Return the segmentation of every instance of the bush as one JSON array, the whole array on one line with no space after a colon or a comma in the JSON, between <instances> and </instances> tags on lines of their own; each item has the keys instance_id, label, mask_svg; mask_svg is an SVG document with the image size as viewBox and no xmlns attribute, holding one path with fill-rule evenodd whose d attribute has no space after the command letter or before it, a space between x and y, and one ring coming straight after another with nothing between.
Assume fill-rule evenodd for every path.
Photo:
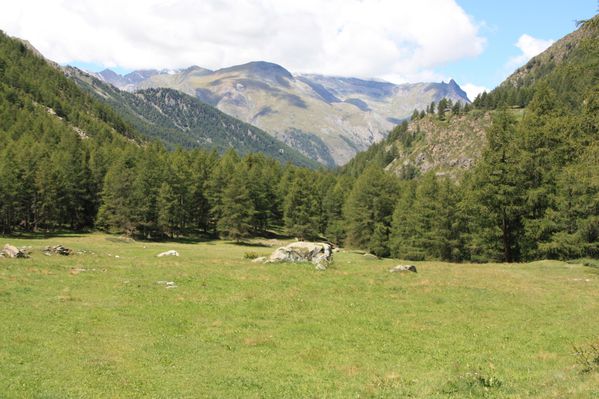
<instances>
[{"instance_id":1,"label":"bush","mask_svg":"<svg viewBox=\"0 0 599 399\"><path fill-rule=\"evenodd\" d=\"M581 346L573 346L575 356L577 357L577 362L582 369L582 371L586 373L595 371L599 371L599 340L595 340L597 341Z\"/></svg>"},{"instance_id":2,"label":"bush","mask_svg":"<svg viewBox=\"0 0 599 399\"><path fill-rule=\"evenodd\" d=\"M244 259L255 259L259 257L260 255L258 253L254 252L245 252L244 255Z\"/></svg>"}]
</instances>

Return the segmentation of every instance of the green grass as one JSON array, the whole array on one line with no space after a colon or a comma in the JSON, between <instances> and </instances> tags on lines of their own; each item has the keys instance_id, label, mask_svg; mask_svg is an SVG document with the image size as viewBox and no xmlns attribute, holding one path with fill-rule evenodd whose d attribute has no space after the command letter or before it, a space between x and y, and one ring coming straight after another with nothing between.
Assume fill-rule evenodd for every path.
<instances>
[{"instance_id":1,"label":"green grass","mask_svg":"<svg viewBox=\"0 0 599 399\"><path fill-rule=\"evenodd\" d=\"M599 398L599 372L583 372L574 355L573 345L584 345L599 338L599 269L551 261L514 265L482 265L417 262L419 274L393 274L386 271L399 261L366 259L357 253L338 253L330 270L318 272L309 265L258 265L243 257L245 253L270 254L272 247L241 246L219 241L193 244L129 242L98 234L37 239L3 238L0 245L9 242L17 246L32 245L32 259L0 259L0 397L5 398L307 398L481 398ZM69 257L42 255L41 248L58 243L86 253ZM179 258L158 258L154 255L169 248L181 252ZM174 281L177 288L167 288L157 281Z\"/></svg>"}]
</instances>

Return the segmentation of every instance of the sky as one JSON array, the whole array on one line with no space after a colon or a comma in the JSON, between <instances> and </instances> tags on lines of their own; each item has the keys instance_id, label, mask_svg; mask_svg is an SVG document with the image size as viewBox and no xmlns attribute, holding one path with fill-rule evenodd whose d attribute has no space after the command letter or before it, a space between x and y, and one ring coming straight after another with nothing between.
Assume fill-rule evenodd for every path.
<instances>
[{"instance_id":1,"label":"sky","mask_svg":"<svg viewBox=\"0 0 599 399\"><path fill-rule=\"evenodd\" d=\"M91 71L109 68L123 74L136 69L176 69L195 65L215 69L260 60L277 63L294 73L317 73L329 75L381 79L397 83L456 79L472 100L480 91L492 89L518 67L576 28L575 21L592 17L599 7L595 0L336 0L16 0L1 0L0 29L9 34L27 40L48 58L61 64L69 64Z\"/></svg>"}]
</instances>

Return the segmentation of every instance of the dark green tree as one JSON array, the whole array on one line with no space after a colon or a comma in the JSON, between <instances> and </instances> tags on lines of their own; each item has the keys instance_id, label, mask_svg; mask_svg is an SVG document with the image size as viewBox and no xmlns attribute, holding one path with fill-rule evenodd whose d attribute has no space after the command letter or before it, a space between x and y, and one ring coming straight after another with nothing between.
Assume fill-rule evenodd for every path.
<instances>
[{"instance_id":1,"label":"dark green tree","mask_svg":"<svg viewBox=\"0 0 599 399\"><path fill-rule=\"evenodd\" d=\"M379 168L369 167L356 181L345 203L344 214L346 222L348 244L360 248L367 249L377 224L390 228L392 216L399 191L397 178L388 174Z\"/></svg>"},{"instance_id":2,"label":"dark green tree","mask_svg":"<svg viewBox=\"0 0 599 399\"><path fill-rule=\"evenodd\" d=\"M252 231L252 222L255 211L253 206L245 177L246 170L244 165L240 164L234 171L222 194L222 203L220 211L220 217L217 224L217 229L221 236L225 238L234 240L238 242L250 236Z\"/></svg>"},{"instance_id":3,"label":"dark green tree","mask_svg":"<svg viewBox=\"0 0 599 399\"><path fill-rule=\"evenodd\" d=\"M284 216L285 228L289 234L300 239L310 239L318 237L320 222L320 206L317 195L314 189L314 177L313 173L306 170L296 170L294 174L293 179L288 188L287 194L284 201Z\"/></svg>"},{"instance_id":4,"label":"dark green tree","mask_svg":"<svg viewBox=\"0 0 599 399\"><path fill-rule=\"evenodd\" d=\"M472 215L471 224L472 234L470 244L473 257L480 260L493 259L508 262L517 261L520 257L520 239L523 233L522 219L524 211L524 171L520 169L520 152L517 144L516 123L512 116L504 109L495 114L492 125L487 133L488 145L474 171L468 195L468 212Z\"/></svg>"}]
</instances>

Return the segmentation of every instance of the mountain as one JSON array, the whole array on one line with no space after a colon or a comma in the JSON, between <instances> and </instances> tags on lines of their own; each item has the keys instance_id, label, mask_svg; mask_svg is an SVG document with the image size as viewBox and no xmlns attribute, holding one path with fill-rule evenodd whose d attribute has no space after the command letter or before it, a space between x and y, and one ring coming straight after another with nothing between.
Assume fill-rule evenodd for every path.
<instances>
[{"instance_id":1,"label":"mountain","mask_svg":"<svg viewBox=\"0 0 599 399\"><path fill-rule=\"evenodd\" d=\"M525 65L519 68L491 92L478 97L475 101L479 107L492 108L502 105L525 107L531 100L536 89L540 84L546 85L560 95L560 99L568 104L572 109L580 107L580 99L588 88L595 84L599 78L599 70L596 63L599 58L599 51L596 44L599 40L599 17L596 16L590 20L581 22L578 29L557 41L545 51L529 60Z\"/></svg>"},{"instance_id":2,"label":"mountain","mask_svg":"<svg viewBox=\"0 0 599 399\"><path fill-rule=\"evenodd\" d=\"M345 168L346 173L358 176L369 164L374 163L399 175L408 177L432 171L457 177L473 166L480 157L487 143L486 131L490 126L493 115L498 108L505 108L519 121L528 114L528 107L536 93L543 92L544 101L554 102L551 107L569 113L577 113L589 106L593 88L599 84L599 16L583 23L577 30L561 39L512 74L494 90L477 97L473 103L474 108L468 112L461 111L456 114L448 111L442 119L436 114L416 118L392 131L386 140L357 155Z\"/></svg>"},{"instance_id":3,"label":"mountain","mask_svg":"<svg viewBox=\"0 0 599 399\"><path fill-rule=\"evenodd\" d=\"M81 90L73 82L66 78L57 64L48 61L26 41L9 37L0 31L0 96L6 109L12 110L2 117L2 130L7 131L22 122L23 126L42 124L35 128L40 131L55 129L60 132L77 135L83 138L91 138L100 140L133 141L139 144L142 140L130 126L120 118L108 107L100 103Z\"/></svg>"},{"instance_id":4,"label":"mountain","mask_svg":"<svg viewBox=\"0 0 599 399\"><path fill-rule=\"evenodd\" d=\"M172 88L196 97L228 114L262 129L313 159L329 166L344 164L358 152L383 139L391 128L410 115L414 109L423 109L433 101L438 101L444 97L465 103L470 101L454 80L447 83L423 83L398 85L387 82L306 74L292 74L280 65L259 61L212 71L197 67L180 70L147 74L147 78L134 83L125 76L105 74L105 81L128 91L151 88Z\"/></svg>"},{"instance_id":5,"label":"mountain","mask_svg":"<svg viewBox=\"0 0 599 399\"><path fill-rule=\"evenodd\" d=\"M99 100L107 104L126 121L146 137L159 140L172 148L179 146L186 148L198 147L215 149L221 153L232 147L241 154L261 152L284 163L289 162L300 166L317 167L317 163L301 154L258 128L240 121L193 97L173 89L150 89L140 90L134 93L119 90L114 86L76 68L66 67L64 72L80 86ZM133 73L121 78L130 82L152 73L147 70L147 75ZM101 75L114 78L116 74L102 70ZM200 72L198 68L193 68L192 72Z\"/></svg>"}]
</instances>

